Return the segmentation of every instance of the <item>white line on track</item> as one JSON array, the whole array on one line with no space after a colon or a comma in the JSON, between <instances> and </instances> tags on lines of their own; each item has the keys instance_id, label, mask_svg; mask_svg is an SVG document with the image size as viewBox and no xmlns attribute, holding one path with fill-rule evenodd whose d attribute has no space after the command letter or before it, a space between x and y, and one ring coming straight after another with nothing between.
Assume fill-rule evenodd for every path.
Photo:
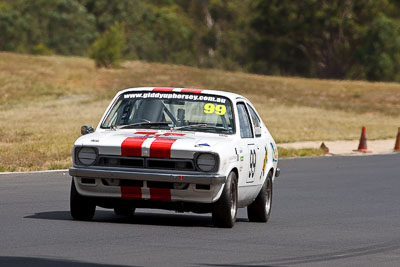
<instances>
[{"instance_id":1,"label":"white line on track","mask_svg":"<svg viewBox=\"0 0 400 267\"><path fill-rule=\"evenodd\" d=\"M51 173L55 172L53 173L60 172L68 172L68 169L63 169L59 170L52 170L36 171L19 172L0 172L0 175L4 175L17 174L32 174L47 173Z\"/></svg>"}]
</instances>

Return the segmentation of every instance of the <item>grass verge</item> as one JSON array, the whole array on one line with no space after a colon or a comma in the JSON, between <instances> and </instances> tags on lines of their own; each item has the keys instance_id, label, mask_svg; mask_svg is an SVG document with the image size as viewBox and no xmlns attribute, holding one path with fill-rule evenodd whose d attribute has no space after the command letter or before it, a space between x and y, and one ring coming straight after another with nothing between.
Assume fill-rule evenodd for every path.
<instances>
[{"instance_id":1,"label":"grass verge","mask_svg":"<svg viewBox=\"0 0 400 267\"><path fill-rule=\"evenodd\" d=\"M325 152L321 149L306 148L298 149L286 149L279 146L278 147L279 156L280 158L297 157L306 157L317 156L321 156L325 155Z\"/></svg>"}]
</instances>

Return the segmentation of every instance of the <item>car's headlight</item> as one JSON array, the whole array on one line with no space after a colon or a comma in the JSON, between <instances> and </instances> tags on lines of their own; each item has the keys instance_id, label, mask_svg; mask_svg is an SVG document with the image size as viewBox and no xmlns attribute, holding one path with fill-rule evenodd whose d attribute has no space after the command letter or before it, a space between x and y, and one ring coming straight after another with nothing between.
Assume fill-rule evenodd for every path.
<instances>
[{"instance_id":1,"label":"car's headlight","mask_svg":"<svg viewBox=\"0 0 400 267\"><path fill-rule=\"evenodd\" d=\"M201 171L208 172L213 171L217 171L218 167L218 156L214 154L208 153L200 153L196 158L196 164L197 168Z\"/></svg>"},{"instance_id":2,"label":"car's headlight","mask_svg":"<svg viewBox=\"0 0 400 267\"><path fill-rule=\"evenodd\" d=\"M92 165L96 162L97 158L97 151L95 148L87 147L83 147L79 149L77 153L77 159L78 163L82 164L87 166Z\"/></svg>"}]
</instances>

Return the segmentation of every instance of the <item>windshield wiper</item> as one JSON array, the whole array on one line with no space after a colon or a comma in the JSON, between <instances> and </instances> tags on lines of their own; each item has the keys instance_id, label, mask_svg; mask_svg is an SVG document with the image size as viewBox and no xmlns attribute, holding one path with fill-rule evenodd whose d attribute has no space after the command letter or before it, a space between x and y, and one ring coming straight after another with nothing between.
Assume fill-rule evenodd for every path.
<instances>
[{"instance_id":1,"label":"windshield wiper","mask_svg":"<svg viewBox=\"0 0 400 267\"><path fill-rule=\"evenodd\" d=\"M123 129L125 129L137 126L142 126L147 125L151 126L156 125L168 125L171 123L167 122L157 122L145 121L143 122L139 122L131 124L126 125L118 126L118 128Z\"/></svg>"},{"instance_id":2,"label":"windshield wiper","mask_svg":"<svg viewBox=\"0 0 400 267\"><path fill-rule=\"evenodd\" d=\"M171 128L174 130L178 130L186 128L201 128L216 129L220 130L229 131L229 130L223 127L207 125L208 124L192 124L194 125L189 125L177 127Z\"/></svg>"}]
</instances>

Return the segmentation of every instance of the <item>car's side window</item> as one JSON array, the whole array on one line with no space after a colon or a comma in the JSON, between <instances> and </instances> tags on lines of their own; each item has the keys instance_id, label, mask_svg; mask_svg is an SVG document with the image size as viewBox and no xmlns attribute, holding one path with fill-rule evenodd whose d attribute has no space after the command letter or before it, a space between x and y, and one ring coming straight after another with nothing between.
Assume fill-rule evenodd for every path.
<instances>
[{"instance_id":1,"label":"car's side window","mask_svg":"<svg viewBox=\"0 0 400 267\"><path fill-rule=\"evenodd\" d=\"M240 132L241 138L251 138L253 137L253 133L249 115L247 111L244 103L238 103L237 105L238 115L240 127Z\"/></svg>"},{"instance_id":2,"label":"car's side window","mask_svg":"<svg viewBox=\"0 0 400 267\"><path fill-rule=\"evenodd\" d=\"M260 118L257 115L253 108L249 105L247 105L254 127L255 131L255 136L257 137L261 137L261 122Z\"/></svg>"}]
</instances>

